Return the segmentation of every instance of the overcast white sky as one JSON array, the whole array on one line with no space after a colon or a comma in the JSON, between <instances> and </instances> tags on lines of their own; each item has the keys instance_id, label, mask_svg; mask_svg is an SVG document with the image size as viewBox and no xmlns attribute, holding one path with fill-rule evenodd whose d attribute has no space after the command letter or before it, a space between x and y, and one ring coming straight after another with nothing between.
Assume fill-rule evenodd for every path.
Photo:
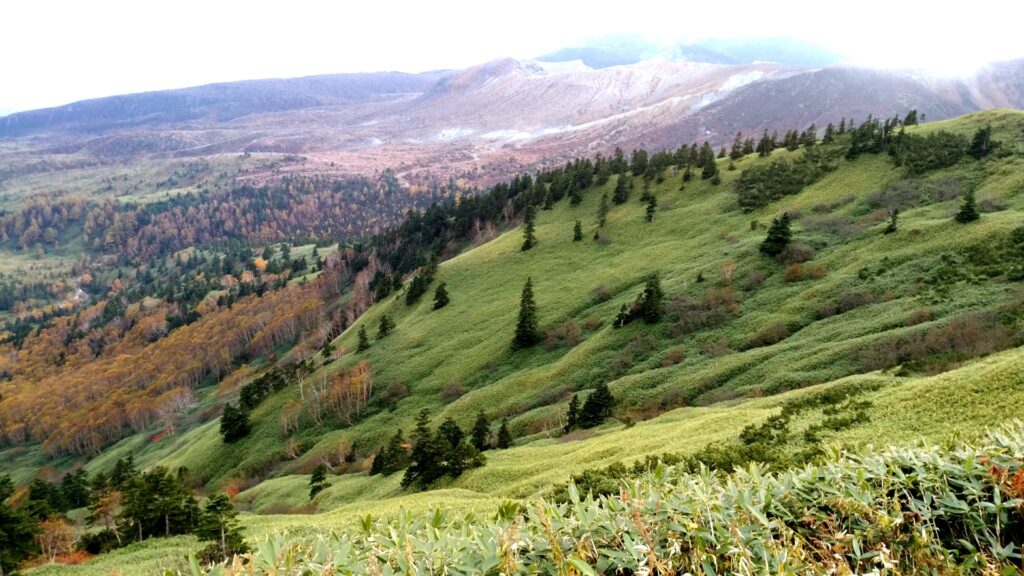
<instances>
[{"instance_id":1,"label":"overcast white sky","mask_svg":"<svg viewBox=\"0 0 1024 576\"><path fill-rule=\"evenodd\" d=\"M158 2L147 0L4 0L0 7L0 113L50 106L90 97L251 78L284 77L340 72L388 70L414 71L464 67L502 56L528 58L601 35L639 33L661 41L707 37L786 36L815 42L846 56L851 63L869 66L921 68L948 74L962 74L986 62L1024 56L1024 0L926 3L872 0L853 2L758 0L634 2L508 0L463 2L363 0L281 1L185 0Z\"/></svg>"}]
</instances>

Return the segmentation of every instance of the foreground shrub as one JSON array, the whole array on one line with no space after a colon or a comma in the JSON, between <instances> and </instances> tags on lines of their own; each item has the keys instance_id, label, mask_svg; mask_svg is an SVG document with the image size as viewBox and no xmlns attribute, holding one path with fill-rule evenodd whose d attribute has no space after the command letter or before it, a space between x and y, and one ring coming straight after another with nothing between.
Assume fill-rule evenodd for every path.
<instances>
[{"instance_id":1,"label":"foreground shrub","mask_svg":"<svg viewBox=\"0 0 1024 576\"><path fill-rule=\"evenodd\" d=\"M275 536L226 567L191 568L192 575L446 573L445 568L460 567L458 573L549 574L729 574L970 573L1012 574L1019 567L1024 516L1024 426L1018 423L991 434L978 443L888 449L870 455L833 454L818 464L783 473L769 473L756 464L725 476L708 470L687 474L672 466L657 465L651 472L601 497L582 496L576 486L569 486L567 503L536 502L523 506L513 502L500 507L493 521L482 521L449 516L442 512L417 517L403 512L389 522L364 517L361 530L306 539Z\"/></svg>"}]
</instances>

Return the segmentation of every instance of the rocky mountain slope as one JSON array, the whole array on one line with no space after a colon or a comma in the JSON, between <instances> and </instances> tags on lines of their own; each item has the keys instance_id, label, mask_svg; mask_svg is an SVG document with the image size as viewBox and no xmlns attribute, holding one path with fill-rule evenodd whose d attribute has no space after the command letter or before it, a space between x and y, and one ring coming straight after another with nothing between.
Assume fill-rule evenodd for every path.
<instances>
[{"instance_id":1,"label":"rocky mountain slope","mask_svg":"<svg viewBox=\"0 0 1024 576\"><path fill-rule=\"evenodd\" d=\"M594 69L580 61L524 61L502 59L459 71L412 75L393 73L344 75L231 83L86 101L57 108L18 113L0 119L0 140L12 144L0 160L5 165L24 163L43 154L57 163L69 157L116 163L149 156L206 156L247 152L305 156L305 162L294 170L321 173L330 169L362 173L400 166L402 177L463 175L486 184L515 168L609 150L615 145L660 147L682 141L709 141L716 146L730 142L735 132L756 133L771 126L834 122L845 116L889 115L913 108L936 120L986 108L1024 106L1024 60L994 64L965 79L936 79L909 72L879 71L844 67L808 68L768 63L703 63L694 54L682 53L683 58L648 60Z\"/></svg>"}]
</instances>

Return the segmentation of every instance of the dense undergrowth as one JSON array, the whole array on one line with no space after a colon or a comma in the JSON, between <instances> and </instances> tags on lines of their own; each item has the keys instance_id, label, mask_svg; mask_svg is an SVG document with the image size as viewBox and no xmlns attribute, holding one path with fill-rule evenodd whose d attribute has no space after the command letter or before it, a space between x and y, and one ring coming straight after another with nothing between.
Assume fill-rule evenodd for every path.
<instances>
[{"instance_id":1,"label":"dense undergrowth","mask_svg":"<svg viewBox=\"0 0 1024 576\"><path fill-rule=\"evenodd\" d=\"M567 503L539 502L522 507L511 503L500 508L493 520L453 517L441 511L420 518L405 514L389 524L365 517L361 532L322 535L311 540L276 536L258 544L253 554L235 558L232 566L201 569L194 564L191 574L656 574L950 573L955 572L1010 574L1020 569L1024 524L1024 430L1019 422L993 432L980 441L889 449L867 454L833 454L820 463L776 474L755 463L725 476L703 468L691 474L663 465L641 478L621 485L618 493L596 498L582 495L572 486Z\"/></svg>"}]
</instances>

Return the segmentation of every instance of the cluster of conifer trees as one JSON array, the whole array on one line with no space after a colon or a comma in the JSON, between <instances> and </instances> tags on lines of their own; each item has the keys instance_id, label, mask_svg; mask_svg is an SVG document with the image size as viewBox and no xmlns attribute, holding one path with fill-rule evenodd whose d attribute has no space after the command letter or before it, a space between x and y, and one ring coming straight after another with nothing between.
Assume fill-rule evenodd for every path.
<instances>
[{"instance_id":1,"label":"cluster of conifer trees","mask_svg":"<svg viewBox=\"0 0 1024 576\"><path fill-rule=\"evenodd\" d=\"M210 544L197 556L204 561L216 561L248 550L236 517L238 513L225 495L210 496L202 507L188 485L190 478L186 470L180 468L176 474L160 467L143 472L137 471L132 456L117 460L109 474L99 472L91 477L83 470L67 474L58 486L37 478L27 487L26 496L16 505L11 502L15 489L8 475L0 477L0 570L9 574L24 560L42 552L48 555L68 554L77 549L96 554L148 538L192 534ZM88 522L95 528L78 535L65 516L69 510L88 508Z\"/></svg>"}]
</instances>

